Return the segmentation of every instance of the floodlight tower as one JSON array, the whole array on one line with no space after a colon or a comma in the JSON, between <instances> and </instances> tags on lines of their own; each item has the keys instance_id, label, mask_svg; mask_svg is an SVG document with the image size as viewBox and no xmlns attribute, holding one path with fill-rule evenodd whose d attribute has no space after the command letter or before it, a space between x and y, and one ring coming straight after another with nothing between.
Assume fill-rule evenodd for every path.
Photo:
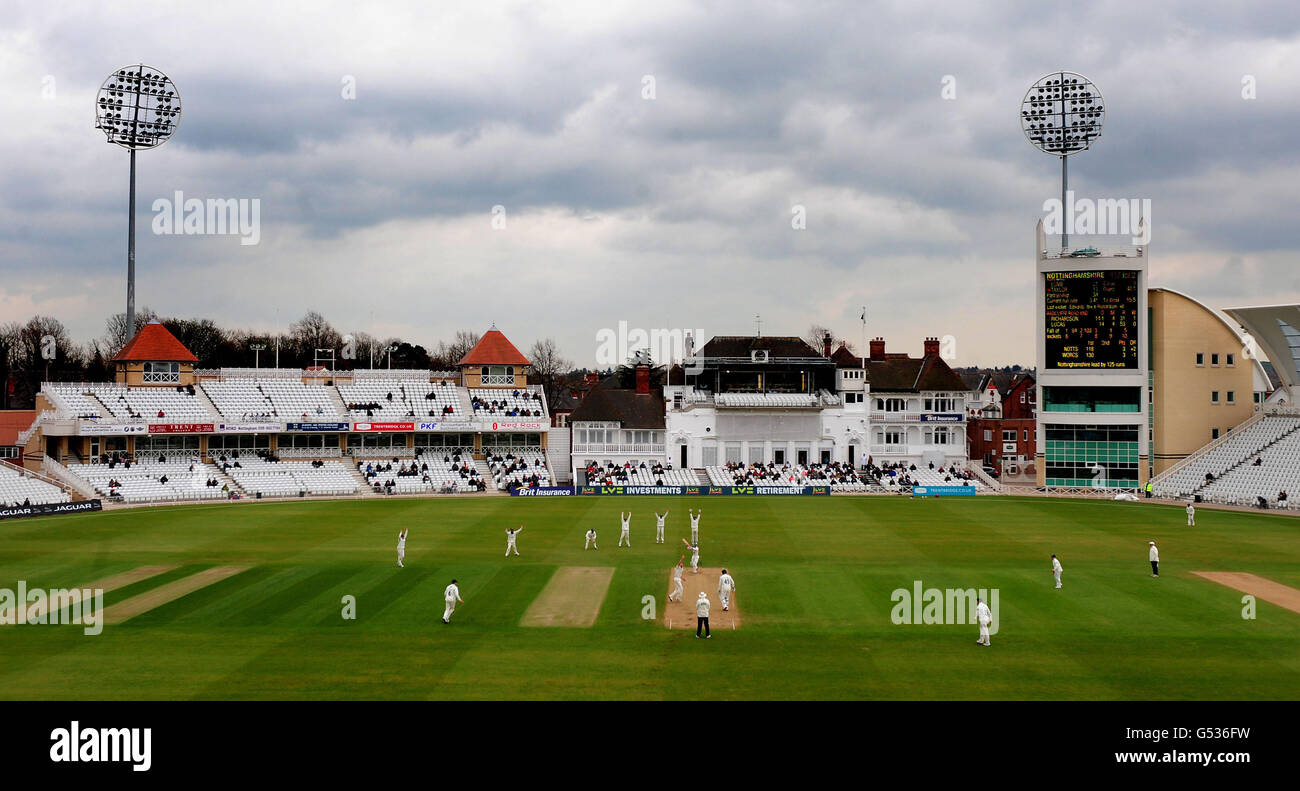
<instances>
[{"instance_id":1,"label":"floodlight tower","mask_svg":"<svg viewBox=\"0 0 1300 791\"><path fill-rule=\"evenodd\" d=\"M1022 130L1031 143L1044 152L1059 157L1061 162L1061 200L1063 216L1067 216L1066 198L1068 181L1068 156L1087 149L1100 136L1105 118L1104 102L1098 87L1087 78L1074 72L1058 71L1043 76L1032 85L1022 100L1021 115ZM1068 254L1068 232L1063 224L1062 231L1062 254Z\"/></svg>"},{"instance_id":2,"label":"floodlight tower","mask_svg":"<svg viewBox=\"0 0 1300 791\"><path fill-rule=\"evenodd\" d=\"M105 80L98 92L96 103L96 127L105 133L109 142L127 149L130 153L127 302L126 313L126 340L134 335L135 237L135 182L137 150L155 148L168 140L178 126L182 114L179 94L173 82L159 70L143 63L119 68Z\"/></svg>"}]
</instances>

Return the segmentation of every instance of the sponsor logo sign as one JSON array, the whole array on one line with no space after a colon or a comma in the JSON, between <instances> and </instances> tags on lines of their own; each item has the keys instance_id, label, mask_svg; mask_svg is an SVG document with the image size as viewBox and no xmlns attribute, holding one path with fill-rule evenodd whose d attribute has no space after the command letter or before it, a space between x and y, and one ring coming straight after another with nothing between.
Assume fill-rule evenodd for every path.
<instances>
[{"instance_id":1,"label":"sponsor logo sign","mask_svg":"<svg viewBox=\"0 0 1300 791\"><path fill-rule=\"evenodd\" d=\"M572 487L535 487L533 488L515 488L510 491L510 496L531 496L535 497L558 496L571 496L575 494L575 489Z\"/></svg>"},{"instance_id":2,"label":"sponsor logo sign","mask_svg":"<svg viewBox=\"0 0 1300 791\"><path fill-rule=\"evenodd\" d=\"M580 495L678 495L797 496L830 495L830 487L824 486L722 486L718 487L678 486L602 486L579 486L575 492Z\"/></svg>"},{"instance_id":3,"label":"sponsor logo sign","mask_svg":"<svg viewBox=\"0 0 1300 791\"><path fill-rule=\"evenodd\" d=\"M394 432L415 431L415 422L359 422L352 424L352 430L356 432Z\"/></svg>"},{"instance_id":4,"label":"sponsor logo sign","mask_svg":"<svg viewBox=\"0 0 1300 791\"><path fill-rule=\"evenodd\" d=\"M976 488L973 486L914 486L911 493L915 496L972 496L976 494Z\"/></svg>"},{"instance_id":5,"label":"sponsor logo sign","mask_svg":"<svg viewBox=\"0 0 1300 791\"><path fill-rule=\"evenodd\" d=\"M507 421L497 422L484 422L482 426L483 431L503 432L532 431L542 431L549 428L549 423L538 421Z\"/></svg>"},{"instance_id":6,"label":"sponsor logo sign","mask_svg":"<svg viewBox=\"0 0 1300 791\"><path fill-rule=\"evenodd\" d=\"M962 422L963 418L963 414L945 413L922 413L920 417L921 422L946 423L955 423Z\"/></svg>"},{"instance_id":7,"label":"sponsor logo sign","mask_svg":"<svg viewBox=\"0 0 1300 791\"><path fill-rule=\"evenodd\" d=\"M148 424L148 434L179 434L202 433L214 433L214 424L210 423L170 423L166 424Z\"/></svg>"},{"instance_id":8,"label":"sponsor logo sign","mask_svg":"<svg viewBox=\"0 0 1300 791\"><path fill-rule=\"evenodd\" d=\"M18 506L7 508L0 508L0 519L16 518L32 516L38 516L95 511L102 511L101 499L92 500L63 503L44 504L25 506Z\"/></svg>"},{"instance_id":9,"label":"sponsor logo sign","mask_svg":"<svg viewBox=\"0 0 1300 791\"><path fill-rule=\"evenodd\" d=\"M348 431L350 428L350 424L345 422L341 423L337 422L301 422L297 423L286 423L286 430L290 431L305 432L329 432Z\"/></svg>"},{"instance_id":10,"label":"sponsor logo sign","mask_svg":"<svg viewBox=\"0 0 1300 791\"><path fill-rule=\"evenodd\" d=\"M240 423L236 424L225 423L221 424L217 424L217 433L277 433L281 430L280 424L264 423Z\"/></svg>"},{"instance_id":11,"label":"sponsor logo sign","mask_svg":"<svg viewBox=\"0 0 1300 791\"><path fill-rule=\"evenodd\" d=\"M135 424L131 425L115 424L82 423L79 429L79 434L88 436L109 435L132 435L137 434L142 435L147 433L148 427L143 424Z\"/></svg>"}]
</instances>

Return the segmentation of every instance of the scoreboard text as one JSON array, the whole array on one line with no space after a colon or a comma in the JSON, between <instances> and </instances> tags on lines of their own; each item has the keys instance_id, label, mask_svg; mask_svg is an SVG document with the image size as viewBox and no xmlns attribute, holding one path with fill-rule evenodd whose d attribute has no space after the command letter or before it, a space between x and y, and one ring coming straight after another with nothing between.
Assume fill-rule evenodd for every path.
<instances>
[{"instance_id":1,"label":"scoreboard text","mask_svg":"<svg viewBox=\"0 0 1300 791\"><path fill-rule=\"evenodd\" d=\"M1044 272L1045 336L1045 365L1049 369L1138 369L1138 272L1123 270Z\"/></svg>"}]
</instances>

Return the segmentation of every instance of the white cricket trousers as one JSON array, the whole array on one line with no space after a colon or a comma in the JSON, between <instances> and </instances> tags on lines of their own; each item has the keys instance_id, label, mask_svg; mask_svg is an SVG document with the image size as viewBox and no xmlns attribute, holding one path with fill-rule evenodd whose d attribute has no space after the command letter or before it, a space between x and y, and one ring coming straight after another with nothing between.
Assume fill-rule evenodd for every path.
<instances>
[{"instance_id":1,"label":"white cricket trousers","mask_svg":"<svg viewBox=\"0 0 1300 791\"><path fill-rule=\"evenodd\" d=\"M404 565L404 560L405 550L398 550L398 565L400 566Z\"/></svg>"},{"instance_id":2,"label":"white cricket trousers","mask_svg":"<svg viewBox=\"0 0 1300 791\"><path fill-rule=\"evenodd\" d=\"M505 554L507 557L511 554L512 550L517 557L519 554L516 545L514 541L509 541L507 547Z\"/></svg>"},{"instance_id":3,"label":"white cricket trousers","mask_svg":"<svg viewBox=\"0 0 1300 791\"><path fill-rule=\"evenodd\" d=\"M1195 525L1194 516L1190 514L1187 518L1187 525L1189 526L1193 526Z\"/></svg>"},{"instance_id":4,"label":"white cricket trousers","mask_svg":"<svg viewBox=\"0 0 1300 791\"><path fill-rule=\"evenodd\" d=\"M446 600L446 606L444 611L443 620L448 622L456 606L456 600Z\"/></svg>"},{"instance_id":5,"label":"white cricket trousers","mask_svg":"<svg viewBox=\"0 0 1300 791\"><path fill-rule=\"evenodd\" d=\"M624 528L621 532L620 539L618 545L620 547L624 546L624 541L626 541L629 548L630 546L630 532L628 528Z\"/></svg>"},{"instance_id":6,"label":"white cricket trousers","mask_svg":"<svg viewBox=\"0 0 1300 791\"><path fill-rule=\"evenodd\" d=\"M980 637L979 642L985 645L990 645L989 624L985 623L980 623Z\"/></svg>"},{"instance_id":7,"label":"white cricket trousers","mask_svg":"<svg viewBox=\"0 0 1300 791\"><path fill-rule=\"evenodd\" d=\"M1053 573L1055 578L1056 588L1062 588L1061 577L1061 571L1054 571Z\"/></svg>"},{"instance_id":8,"label":"white cricket trousers","mask_svg":"<svg viewBox=\"0 0 1300 791\"><path fill-rule=\"evenodd\" d=\"M692 568L694 573L698 573L698 564L699 558L698 554L693 554L691 562Z\"/></svg>"},{"instance_id":9,"label":"white cricket trousers","mask_svg":"<svg viewBox=\"0 0 1300 791\"><path fill-rule=\"evenodd\" d=\"M730 591L729 589L725 589L719 593L721 605L725 609L729 608Z\"/></svg>"},{"instance_id":10,"label":"white cricket trousers","mask_svg":"<svg viewBox=\"0 0 1300 791\"><path fill-rule=\"evenodd\" d=\"M588 538L585 543L584 550L589 549L596 545L594 539ZM598 549L598 546L595 547Z\"/></svg>"},{"instance_id":11,"label":"white cricket trousers","mask_svg":"<svg viewBox=\"0 0 1300 791\"><path fill-rule=\"evenodd\" d=\"M698 526L692 526L691 531L691 544L698 544Z\"/></svg>"},{"instance_id":12,"label":"white cricket trousers","mask_svg":"<svg viewBox=\"0 0 1300 791\"><path fill-rule=\"evenodd\" d=\"M657 529L656 543L664 543L664 535L665 529L663 526L659 526Z\"/></svg>"},{"instance_id":13,"label":"white cricket trousers","mask_svg":"<svg viewBox=\"0 0 1300 791\"><path fill-rule=\"evenodd\" d=\"M669 598L673 601L681 601L684 594L683 584L681 578L675 578L674 582L675 584L675 589Z\"/></svg>"}]
</instances>

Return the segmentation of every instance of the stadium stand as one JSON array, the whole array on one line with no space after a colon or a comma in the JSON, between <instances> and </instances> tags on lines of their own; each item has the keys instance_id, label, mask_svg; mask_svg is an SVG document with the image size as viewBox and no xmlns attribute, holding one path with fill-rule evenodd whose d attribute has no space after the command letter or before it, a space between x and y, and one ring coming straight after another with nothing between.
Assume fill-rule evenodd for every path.
<instances>
[{"instance_id":1,"label":"stadium stand","mask_svg":"<svg viewBox=\"0 0 1300 791\"><path fill-rule=\"evenodd\" d=\"M395 420L416 418L461 416L462 409L458 388L443 381L436 382L402 379L382 379L360 378L349 384L338 384L338 390L353 419L363 417L384 420Z\"/></svg>"},{"instance_id":2,"label":"stadium stand","mask_svg":"<svg viewBox=\"0 0 1300 791\"><path fill-rule=\"evenodd\" d=\"M99 400L116 418L132 420L179 422L208 422L215 418L191 388L144 387L140 388L123 388L115 393L98 393Z\"/></svg>"},{"instance_id":3,"label":"stadium stand","mask_svg":"<svg viewBox=\"0 0 1300 791\"><path fill-rule=\"evenodd\" d=\"M152 502L225 498L229 494L219 486L206 485L208 481L220 478L216 466L174 456L164 461L137 461L126 463L71 463L66 465L69 471L87 482L104 497L125 502Z\"/></svg>"},{"instance_id":4,"label":"stadium stand","mask_svg":"<svg viewBox=\"0 0 1300 791\"><path fill-rule=\"evenodd\" d=\"M426 450L411 461L393 460L364 460L355 462L357 470L376 493L449 493L482 491L486 489L486 483L468 455L462 456L459 450L441 454L431 450Z\"/></svg>"},{"instance_id":5,"label":"stadium stand","mask_svg":"<svg viewBox=\"0 0 1300 791\"><path fill-rule=\"evenodd\" d=\"M876 488L871 480L847 465L836 463L829 464L795 465L788 464L777 467L774 463L745 465L732 463L728 465L705 467L711 485L719 486L813 486L830 485L834 491L855 492L869 491Z\"/></svg>"},{"instance_id":6,"label":"stadium stand","mask_svg":"<svg viewBox=\"0 0 1300 791\"><path fill-rule=\"evenodd\" d=\"M550 486L552 478L540 448L522 449L494 449L489 447L483 450L497 490L508 490L513 487L524 487L528 488Z\"/></svg>"},{"instance_id":7,"label":"stadium stand","mask_svg":"<svg viewBox=\"0 0 1300 791\"><path fill-rule=\"evenodd\" d=\"M608 459L598 464L595 460L586 461L587 482L592 485L653 486L698 486L701 482L693 470L679 470L656 463L652 464L642 461L635 462L629 461L619 465Z\"/></svg>"},{"instance_id":8,"label":"stadium stand","mask_svg":"<svg viewBox=\"0 0 1300 791\"><path fill-rule=\"evenodd\" d=\"M1167 472L1153 481L1153 492L1160 497L1189 498L1199 495L1207 502L1237 505L1272 504L1287 508L1290 491L1300 491L1300 417L1273 414L1248 423ZM1288 493L1288 498L1278 498L1284 492Z\"/></svg>"},{"instance_id":9,"label":"stadium stand","mask_svg":"<svg viewBox=\"0 0 1300 791\"><path fill-rule=\"evenodd\" d=\"M225 419L230 420L271 420L274 416L275 407L265 394L256 388L253 380L230 379L232 380L201 382L200 387Z\"/></svg>"},{"instance_id":10,"label":"stadium stand","mask_svg":"<svg viewBox=\"0 0 1300 791\"><path fill-rule=\"evenodd\" d=\"M360 485L340 460L286 461L246 455L226 460L220 467L250 496L277 497L297 496L301 493L316 495L351 495L359 491Z\"/></svg>"},{"instance_id":11,"label":"stadium stand","mask_svg":"<svg viewBox=\"0 0 1300 791\"><path fill-rule=\"evenodd\" d=\"M546 417L545 402L539 391L532 389L470 389L471 404L476 415L514 416L527 417Z\"/></svg>"},{"instance_id":12,"label":"stadium stand","mask_svg":"<svg viewBox=\"0 0 1300 791\"><path fill-rule=\"evenodd\" d=\"M70 494L59 487L32 477L25 476L21 471L0 463L0 506L14 506L48 504L70 502Z\"/></svg>"},{"instance_id":13,"label":"stadium stand","mask_svg":"<svg viewBox=\"0 0 1300 791\"><path fill-rule=\"evenodd\" d=\"M81 418L101 419L111 415L93 394L98 391L105 391L111 394L119 393L125 389L117 385L95 384L70 385L66 384L44 383L41 388L62 416Z\"/></svg>"}]
</instances>

